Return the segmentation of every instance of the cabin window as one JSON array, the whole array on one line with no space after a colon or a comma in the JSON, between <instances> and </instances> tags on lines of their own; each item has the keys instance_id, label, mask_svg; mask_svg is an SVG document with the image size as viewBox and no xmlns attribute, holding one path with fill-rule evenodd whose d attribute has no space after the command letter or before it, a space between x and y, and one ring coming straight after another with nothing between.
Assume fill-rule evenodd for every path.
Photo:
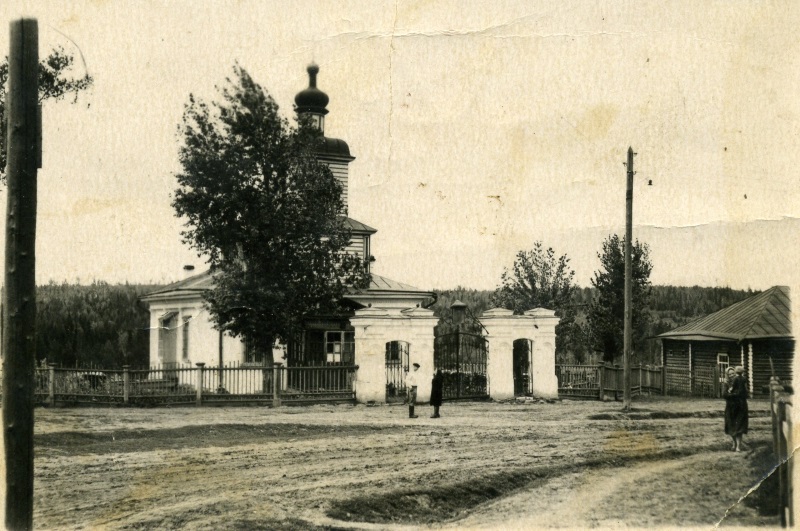
<instances>
[{"instance_id":1,"label":"cabin window","mask_svg":"<svg viewBox=\"0 0 800 531\"><path fill-rule=\"evenodd\" d=\"M727 353L718 353L717 358L717 366L718 364L720 382L724 382L726 377L726 372L730 365L729 354Z\"/></svg>"}]
</instances>

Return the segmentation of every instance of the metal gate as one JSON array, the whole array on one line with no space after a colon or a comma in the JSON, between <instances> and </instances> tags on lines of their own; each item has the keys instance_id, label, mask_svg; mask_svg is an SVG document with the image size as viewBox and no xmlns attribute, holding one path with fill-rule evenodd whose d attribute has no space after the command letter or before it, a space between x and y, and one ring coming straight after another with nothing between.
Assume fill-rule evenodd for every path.
<instances>
[{"instance_id":1,"label":"metal gate","mask_svg":"<svg viewBox=\"0 0 800 531\"><path fill-rule=\"evenodd\" d=\"M458 331L436 337L434 344L434 369L443 371L443 399L484 398L488 397L487 361L488 341L484 338L478 335Z\"/></svg>"},{"instance_id":2,"label":"metal gate","mask_svg":"<svg viewBox=\"0 0 800 531\"><path fill-rule=\"evenodd\" d=\"M406 389L405 380L409 370L409 343L402 341L391 341L386 343L385 359L386 373L386 402L401 402L405 399L407 391Z\"/></svg>"}]
</instances>

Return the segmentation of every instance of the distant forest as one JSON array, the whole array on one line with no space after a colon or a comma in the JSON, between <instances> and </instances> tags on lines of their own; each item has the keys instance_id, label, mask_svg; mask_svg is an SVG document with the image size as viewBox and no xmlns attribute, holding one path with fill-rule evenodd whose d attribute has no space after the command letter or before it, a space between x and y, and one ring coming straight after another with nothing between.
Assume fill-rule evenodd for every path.
<instances>
[{"instance_id":1,"label":"distant forest","mask_svg":"<svg viewBox=\"0 0 800 531\"><path fill-rule=\"evenodd\" d=\"M144 366L148 364L149 332L149 313L145 305L139 302L139 297L162 286L156 285L122 284L113 285L102 282L96 282L90 285L60 284L52 283L37 287L37 359L39 363L50 362L66 367L84 367L119 368L123 365ZM723 308L752 295L757 292L720 288L653 286L650 306L653 319L649 335L654 336ZM493 290L458 289L437 291L438 299L431 308L441 320L438 331L446 332L452 329L452 317L449 307L457 299L467 304L467 325L478 334L481 328L475 319L485 310L490 309ZM578 323L585 327L585 310L595 294L593 288L579 288L575 294L574 302L578 310ZM649 340L644 350L633 362L658 363L661 354L658 340ZM595 362L588 338L582 352L572 352L558 362Z\"/></svg>"},{"instance_id":2,"label":"distant forest","mask_svg":"<svg viewBox=\"0 0 800 531\"><path fill-rule=\"evenodd\" d=\"M719 310L758 293L751 290L735 290L727 287L719 288L667 286L652 286L650 309L652 317L648 336L652 337ZM491 301L495 290L478 290L460 287L455 289L436 291L438 299L431 309L447 324L452 318L449 306L458 299L468 306L468 324L473 322L470 316L477 318L484 311L492 307ZM595 288L577 288L573 301L577 310L577 321L582 327L586 328L586 310L595 295ZM660 364L660 341L649 338L642 352L635 353L633 363ZM593 362L598 360L588 339L582 351L568 353L567 358L556 360L560 363ZM477 331L481 327L473 325L473 330Z\"/></svg>"},{"instance_id":3,"label":"distant forest","mask_svg":"<svg viewBox=\"0 0 800 531\"><path fill-rule=\"evenodd\" d=\"M137 299L141 296L162 286L154 285L120 284L113 285L103 282L96 282L89 285L60 284L52 283L37 287L37 363L54 363L63 367L81 367L120 368L126 364L137 367L146 366L149 360L149 310Z\"/></svg>"}]
</instances>

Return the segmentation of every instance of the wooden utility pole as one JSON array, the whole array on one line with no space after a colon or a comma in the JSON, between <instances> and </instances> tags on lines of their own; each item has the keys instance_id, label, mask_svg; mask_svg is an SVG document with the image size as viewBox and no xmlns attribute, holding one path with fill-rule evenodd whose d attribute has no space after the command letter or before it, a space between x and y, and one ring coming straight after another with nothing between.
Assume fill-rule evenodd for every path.
<instances>
[{"instance_id":1,"label":"wooden utility pole","mask_svg":"<svg viewBox=\"0 0 800 531\"><path fill-rule=\"evenodd\" d=\"M633 178L634 174L633 163L634 151L629 147L627 158L626 217L625 255L624 264L625 269L624 290L624 340L623 363L623 406L625 411L631 411L631 383L630 364L632 345L632 223L633 197Z\"/></svg>"},{"instance_id":2,"label":"wooden utility pole","mask_svg":"<svg viewBox=\"0 0 800 531\"><path fill-rule=\"evenodd\" d=\"M5 257L5 278L3 326L3 394L2 401L6 472L5 524L8 529L27 530L32 528L33 504L33 392L35 361L35 250L38 152L39 140L38 81L38 25L36 19L20 19L10 23L10 43L7 103L7 207Z\"/></svg>"}]
</instances>

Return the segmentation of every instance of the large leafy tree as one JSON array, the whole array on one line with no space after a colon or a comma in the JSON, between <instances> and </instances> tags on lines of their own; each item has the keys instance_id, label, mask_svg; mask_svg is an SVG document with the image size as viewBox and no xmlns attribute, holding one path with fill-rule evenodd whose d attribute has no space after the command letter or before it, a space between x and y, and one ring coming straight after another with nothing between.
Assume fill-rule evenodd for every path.
<instances>
[{"instance_id":1,"label":"large leafy tree","mask_svg":"<svg viewBox=\"0 0 800 531\"><path fill-rule=\"evenodd\" d=\"M538 307L554 310L560 321L556 328L556 356L561 361L566 360L568 352L572 352L573 356L581 357L583 353L582 340L583 335L579 325L575 320L576 314L573 299L578 287L574 283L575 272L570 268L570 261L567 255L557 256L552 248L544 248L542 242L536 241L531 250L518 252L512 269L506 269L501 276L501 283L495 291L492 300L494 306L513 310L517 314Z\"/></svg>"},{"instance_id":2,"label":"large leafy tree","mask_svg":"<svg viewBox=\"0 0 800 531\"><path fill-rule=\"evenodd\" d=\"M70 96L73 102L77 101L80 92L90 88L94 79L87 73L79 77L75 77L71 75L74 64L74 58L59 47L54 50L46 57L40 61L38 78L39 86L39 102L41 103L47 100L58 101ZM7 159L5 138L7 125L5 109L5 89L9 71L7 56L0 64L0 182L4 183L6 178L5 171Z\"/></svg>"},{"instance_id":3,"label":"large leafy tree","mask_svg":"<svg viewBox=\"0 0 800 531\"><path fill-rule=\"evenodd\" d=\"M179 156L182 169L176 176L179 186L172 201L177 214L187 220L183 239L209 260L216 287L206 294L206 304L218 328L251 342L264 351L268 360L275 340L289 341L301 330L303 318L311 313L328 314L338 311L341 298L350 289L362 287L367 281L364 261L343 251L352 236L343 223L341 187L327 166L316 159L315 146L322 140L318 131L301 119L296 127L280 116L276 101L238 65L222 90L219 102L205 103L190 96L179 131L183 141Z\"/></svg>"},{"instance_id":4,"label":"large leafy tree","mask_svg":"<svg viewBox=\"0 0 800 531\"><path fill-rule=\"evenodd\" d=\"M625 281L624 252L625 240L617 235L611 235L603 242L602 251L597 255L601 262L601 268L595 272L592 282L597 291L595 298L590 306L588 320L594 347L602 352L604 361L613 362L621 357L623 352L624 318L624 285ZM638 348L642 347L648 332L650 321L649 305L651 294L651 284L649 279L652 269L652 264L649 257L649 248L647 244L636 241L632 247L632 271L633 275L632 294L632 333L634 358Z\"/></svg>"}]
</instances>

